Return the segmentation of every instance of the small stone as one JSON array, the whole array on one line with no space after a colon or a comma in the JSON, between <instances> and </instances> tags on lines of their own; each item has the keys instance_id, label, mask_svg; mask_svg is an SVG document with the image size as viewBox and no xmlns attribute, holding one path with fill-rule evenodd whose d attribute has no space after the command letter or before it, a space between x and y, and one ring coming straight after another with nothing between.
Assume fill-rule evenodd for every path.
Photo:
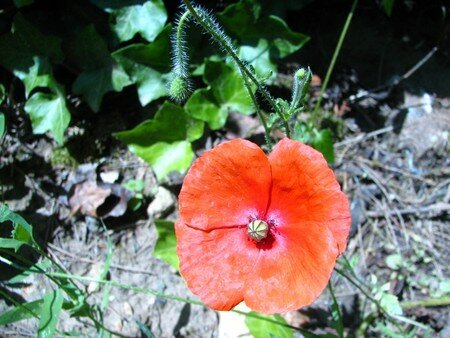
<instances>
[{"instance_id":1,"label":"small stone","mask_svg":"<svg viewBox=\"0 0 450 338\"><path fill-rule=\"evenodd\" d=\"M101 172L100 175L101 180L105 183L109 183L111 184L115 183L118 179L120 175L118 171L108 171L106 172Z\"/></svg>"},{"instance_id":2,"label":"small stone","mask_svg":"<svg viewBox=\"0 0 450 338\"><path fill-rule=\"evenodd\" d=\"M162 217L174 207L176 201L175 198L171 192L165 188L160 186L156 194L154 200L150 204L147 209L147 213L150 218L157 218Z\"/></svg>"}]
</instances>

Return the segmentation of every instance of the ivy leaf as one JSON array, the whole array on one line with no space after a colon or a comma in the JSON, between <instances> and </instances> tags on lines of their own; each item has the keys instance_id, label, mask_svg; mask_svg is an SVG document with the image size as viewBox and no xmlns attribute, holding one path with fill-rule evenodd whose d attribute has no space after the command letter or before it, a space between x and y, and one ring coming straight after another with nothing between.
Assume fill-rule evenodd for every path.
<instances>
[{"instance_id":1,"label":"ivy leaf","mask_svg":"<svg viewBox=\"0 0 450 338\"><path fill-rule=\"evenodd\" d=\"M52 134L57 142L62 145L64 141L64 132L70 121L70 114L63 96L51 93L47 94L43 93L36 93L28 100L25 106L25 111L29 114L33 128L33 132L37 134L42 134L48 131Z\"/></svg>"},{"instance_id":2,"label":"ivy leaf","mask_svg":"<svg viewBox=\"0 0 450 338\"><path fill-rule=\"evenodd\" d=\"M162 30L167 19L167 13L162 0L155 0L145 1L141 0L131 1L122 1L90 0L96 5L111 14L112 24L112 29L117 35L121 42L132 39L138 33L149 42L153 41Z\"/></svg>"},{"instance_id":3,"label":"ivy leaf","mask_svg":"<svg viewBox=\"0 0 450 338\"><path fill-rule=\"evenodd\" d=\"M50 64L46 58L34 57L33 59L34 65L25 72L18 70L14 73L23 81L25 88L25 96L28 97L34 89L43 87L51 89L51 93L36 93L25 103L25 110L30 116L34 134L44 134L47 130L51 132L58 143L62 145L64 138L64 132L70 121L70 114L67 108L65 100L65 93L63 88L54 78Z\"/></svg>"},{"instance_id":4,"label":"ivy leaf","mask_svg":"<svg viewBox=\"0 0 450 338\"><path fill-rule=\"evenodd\" d=\"M310 38L305 35L292 31L282 19L276 16L255 16L251 9L251 4L247 1L242 1L228 6L223 12L219 14L219 18L226 31L241 40L243 44L253 43L261 39L265 39L269 42L270 53L271 57L278 58L283 58L291 54L301 48Z\"/></svg>"},{"instance_id":5,"label":"ivy leaf","mask_svg":"<svg viewBox=\"0 0 450 338\"><path fill-rule=\"evenodd\" d=\"M294 336L292 329L282 325L288 325L285 319L279 315L262 315L255 312L249 312L254 315L257 315L259 318L251 316L246 316L245 323L249 329L251 333L254 338L293 338ZM269 319L270 321L265 320L260 318L263 318ZM281 324L273 323L273 320Z\"/></svg>"},{"instance_id":6,"label":"ivy leaf","mask_svg":"<svg viewBox=\"0 0 450 338\"><path fill-rule=\"evenodd\" d=\"M222 128L225 124L229 109L243 114L248 115L254 112L253 103L245 87L242 79L233 67L222 62L207 61L205 65L204 80L209 86L206 88L196 90L191 97L186 103L185 107L189 114L194 117L208 123L213 130Z\"/></svg>"},{"instance_id":7,"label":"ivy leaf","mask_svg":"<svg viewBox=\"0 0 450 338\"><path fill-rule=\"evenodd\" d=\"M25 97L29 97L30 93L36 88L50 88L54 92L62 92L62 88L56 81L54 78L51 66L49 62L46 58L35 56L33 59L33 65L25 71L19 70L14 71L14 73L17 77L23 81L25 88Z\"/></svg>"},{"instance_id":8,"label":"ivy leaf","mask_svg":"<svg viewBox=\"0 0 450 338\"><path fill-rule=\"evenodd\" d=\"M74 94L81 95L91 108L93 111L97 112L100 108L103 97L106 93L113 90L118 92L131 83L130 79L123 69L119 66L111 63L105 67L91 70L87 70L81 73L74 82L72 87Z\"/></svg>"},{"instance_id":9,"label":"ivy leaf","mask_svg":"<svg viewBox=\"0 0 450 338\"><path fill-rule=\"evenodd\" d=\"M137 85L138 94L140 102L143 106L159 98L168 94L168 83L170 79L170 38L171 26L167 25L163 32L159 35L153 43L149 44L134 44L120 49L112 54L113 58L123 67L133 83Z\"/></svg>"},{"instance_id":10,"label":"ivy leaf","mask_svg":"<svg viewBox=\"0 0 450 338\"><path fill-rule=\"evenodd\" d=\"M88 25L79 32L74 39L70 40L64 47L68 56L68 62L83 70L83 71L77 78L73 84L72 88L74 93L83 97L93 111L99 111L103 97L108 91L121 91L123 88L131 83L130 79L121 66L117 65L111 57L105 41L97 32L93 25Z\"/></svg>"},{"instance_id":11,"label":"ivy leaf","mask_svg":"<svg viewBox=\"0 0 450 338\"><path fill-rule=\"evenodd\" d=\"M194 157L190 142L200 138L203 132L203 123L190 117L183 108L166 101L152 119L145 121L131 130L119 132L113 135L128 145L130 150L152 165L153 170L160 180L166 177L168 173L172 171L185 172L189 166Z\"/></svg>"},{"instance_id":12,"label":"ivy leaf","mask_svg":"<svg viewBox=\"0 0 450 338\"><path fill-rule=\"evenodd\" d=\"M55 81L49 60L55 63L60 63L63 58L60 39L52 36L48 36L43 34L33 26L19 13L14 17L11 32L0 36L0 64L12 72L17 77L24 82L27 98L32 90L38 87L49 87L54 92L62 91L60 85Z\"/></svg>"},{"instance_id":13,"label":"ivy leaf","mask_svg":"<svg viewBox=\"0 0 450 338\"><path fill-rule=\"evenodd\" d=\"M254 112L253 103L244 85L242 78L232 66L219 62L208 62L206 65L204 77L205 82L211 86L213 94L218 101L220 103L228 109L237 111L239 113L248 115Z\"/></svg>"},{"instance_id":14,"label":"ivy leaf","mask_svg":"<svg viewBox=\"0 0 450 338\"><path fill-rule=\"evenodd\" d=\"M180 173L184 173L188 169L194 158L194 154L191 145L188 141L178 141L173 143L159 142L150 146L144 147L137 145L130 145L129 149L145 161L151 165L158 179L161 180L165 178L170 172L175 171Z\"/></svg>"},{"instance_id":15,"label":"ivy leaf","mask_svg":"<svg viewBox=\"0 0 450 338\"><path fill-rule=\"evenodd\" d=\"M211 129L215 130L221 128L225 125L228 114L226 108L222 109L221 105L217 101L214 96L211 89L201 88L203 89L198 89L194 92L186 103L185 107L192 117L207 122Z\"/></svg>"},{"instance_id":16,"label":"ivy leaf","mask_svg":"<svg viewBox=\"0 0 450 338\"><path fill-rule=\"evenodd\" d=\"M81 29L78 33L66 41L63 46L66 57L66 61L73 66L83 70L87 70L101 68L110 63L111 59L109 50L105 41L97 32L94 25L90 24Z\"/></svg>"},{"instance_id":17,"label":"ivy leaf","mask_svg":"<svg viewBox=\"0 0 450 338\"><path fill-rule=\"evenodd\" d=\"M155 223L158 234L158 238L155 247L154 252L154 256L168 263L177 270L179 270L179 261L178 256L176 250L176 240L174 227L174 223L169 221L161 220L156 220Z\"/></svg>"},{"instance_id":18,"label":"ivy leaf","mask_svg":"<svg viewBox=\"0 0 450 338\"><path fill-rule=\"evenodd\" d=\"M260 39L256 46L248 45L244 45L239 48L239 54L240 58L246 61L251 64L254 68L256 73L260 78L265 77L267 82L275 79L276 75L277 68L275 62L271 60L270 55L270 49L268 41L265 39ZM269 71L271 74L268 78L266 75Z\"/></svg>"},{"instance_id":19,"label":"ivy leaf","mask_svg":"<svg viewBox=\"0 0 450 338\"><path fill-rule=\"evenodd\" d=\"M30 5L31 4L35 1L33 0L14 0L14 3L17 8L19 8Z\"/></svg>"},{"instance_id":20,"label":"ivy leaf","mask_svg":"<svg viewBox=\"0 0 450 338\"><path fill-rule=\"evenodd\" d=\"M396 0L382 0L381 4L384 10L389 17L391 16L395 1Z\"/></svg>"},{"instance_id":21,"label":"ivy leaf","mask_svg":"<svg viewBox=\"0 0 450 338\"><path fill-rule=\"evenodd\" d=\"M334 164L334 155L333 140L331 132L328 128L320 131L314 131L313 136L312 145L314 148L322 153L329 164Z\"/></svg>"},{"instance_id":22,"label":"ivy leaf","mask_svg":"<svg viewBox=\"0 0 450 338\"><path fill-rule=\"evenodd\" d=\"M61 49L61 40L55 37L44 35L27 21L19 12L14 18L12 26L11 32L0 36L0 44L3 48L0 48L0 64L12 72L20 71L27 73L29 68L34 65L34 57L39 56L49 58L53 63L60 63L63 59L63 55Z\"/></svg>"},{"instance_id":23,"label":"ivy leaf","mask_svg":"<svg viewBox=\"0 0 450 338\"><path fill-rule=\"evenodd\" d=\"M292 31L282 19L274 15L266 16L261 14L260 8L250 1L241 1L227 6L225 10L219 14L219 19L228 33L233 37L238 39L240 47L239 54L246 61L252 64L255 69L258 76L263 76L269 70L276 71L276 60L287 56L298 50L309 40L308 36Z\"/></svg>"},{"instance_id":24,"label":"ivy leaf","mask_svg":"<svg viewBox=\"0 0 450 338\"><path fill-rule=\"evenodd\" d=\"M70 115L66 107L64 96L64 89L54 79L50 63L60 63L63 58L60 38L44 35L24 18L19 12L14 18L11 32L0 36L0 64L12 72L23 81L25 88L25 96L28 97L35 88L46 87L50 89L52 93L47 94L37 93L26 103L25 109L30 115L34 132L39 134L47 131L51 131L58 143L62 144L64 131L70 122Z\"/></svg>"}]
</instances>

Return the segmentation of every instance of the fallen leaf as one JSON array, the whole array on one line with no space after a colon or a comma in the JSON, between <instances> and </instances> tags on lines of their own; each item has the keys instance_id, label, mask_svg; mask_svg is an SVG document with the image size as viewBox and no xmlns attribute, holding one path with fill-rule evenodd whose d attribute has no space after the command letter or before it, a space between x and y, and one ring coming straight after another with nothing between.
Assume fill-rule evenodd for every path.
<instances>
[{"instance_id":1,"label":"fallen leaf","mask_svg":"<svg viewBox=\"0 0 450 338\"><path fill-rule=\"evenodd\" d=\"M111 194L111 189L99 187L96 182L92 181L86 181L79 184L75 185L74 190L72 195L69 199L69 204L71 208L71 214L73 215L79 212L80 214L96 217L97 215L97 208L101 206L105 201L107 197Z\"/></svg>"}]
</instances>

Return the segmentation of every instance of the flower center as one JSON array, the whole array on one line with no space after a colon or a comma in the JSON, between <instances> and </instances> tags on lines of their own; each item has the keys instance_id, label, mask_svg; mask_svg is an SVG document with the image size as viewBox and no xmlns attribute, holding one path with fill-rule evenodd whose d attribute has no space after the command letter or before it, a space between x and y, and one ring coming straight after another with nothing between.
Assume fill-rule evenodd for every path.
<instances>
[{"instance_id":1,"label":"flower center","mask_svg":"<svg viewBox=\"0 0 450 338\"><path fill-rule=\"evenodd\" d=\"M257 242L258 242L267 237L269 226L265 221L260 220L256 219L258 220L251 221L247 226L247 230L248 236Z\"/></svg>"}]
</instances>

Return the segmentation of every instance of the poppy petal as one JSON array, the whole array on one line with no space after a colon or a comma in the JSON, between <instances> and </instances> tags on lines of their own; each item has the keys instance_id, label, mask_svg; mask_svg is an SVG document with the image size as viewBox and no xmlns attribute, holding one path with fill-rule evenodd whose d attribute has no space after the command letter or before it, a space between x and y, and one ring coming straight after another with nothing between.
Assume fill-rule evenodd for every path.
<instances>
[{"instance_id":1,"label":"poppy petal","mask_svg":"<svg viewBox=\"0 0 450 338\"><path fill-rule=\"evenodd\" d=\"M180 261L180 272L192 292L198 296L207 305L216 310L230 310L243 300L244 288L246 277L254 268L258 252L247 236L244 228L222 228L206 232L201 230L191 228L179 220L175 226L177 241L177 251Z\"/></svg>"},{"instance_id":2,"label":"poppy petal","mask_svg":"<svg viewBox=\"0 0 450 338\"><path fill-rule=\"evenodd\" d=\"M264 313L281 313L296 309L310 304L318 297L327 284L339 253L334 237L328 227L314 224L305 231L299 226L293 226L280 231L275 237L273 245L269 250L261 250L256 267L253 274L247 280L244 298L245 303L253 310Z\"/></svg>"},{"instance_id":3,"label":"poppy petal","mask_svg":"<svg viewBox=\"0 0 450 338\"><path fill-rule=\"evenodd\" d=\"M179 207L180 215L184 222L191 227L208 231L216 228L231 227L239 225L246 225L250 219L254 219L265 213L268 204L271 182L271 174L269 162L263 151L254 143L241 139L237 139L221 144L205 153L195 161L185 178L179 197Z\"/></svg>"},{"instance_id":4,"label":"poppy petal","mask_svg":"<svg viewBox=\"0 0 450 338\"><path fill-rule=\"evenodd\" d=\"M287 138L280 141L269 156L269 161L271 166L273 186L271 192L271 200L268 213L268 218L273 219L279 224L280 228L289 227L295 224L325 224L329 229L335 238L340 252L345 251L351 220L348 200L346 196L341 190L333 172L329 167L322 154L311 147Z\"/></svg>"}]
</instances>

